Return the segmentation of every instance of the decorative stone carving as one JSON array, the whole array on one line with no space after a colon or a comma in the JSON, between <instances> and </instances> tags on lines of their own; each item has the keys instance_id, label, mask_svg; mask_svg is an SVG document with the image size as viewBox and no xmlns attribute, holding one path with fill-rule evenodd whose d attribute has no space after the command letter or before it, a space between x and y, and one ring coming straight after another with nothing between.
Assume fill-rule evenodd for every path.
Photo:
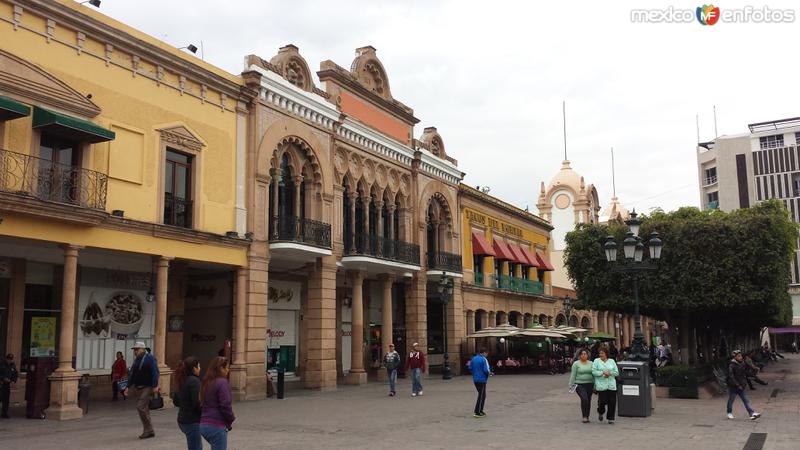
<instances>
[{"instance_id":1,"label":"decorative stone carving","mask_svg":"<svg viewBox=\"0 0 800 450\"><path fill-rule=\"evenodd\" d=\"M375 48L371 46L367 46L356 49L356 57L351 65L351 74L361 85L383 98L387 100L392 100L391 94L388 81L384 67L377 57Z\"/></svg>"},{"instance_id":2,"label":"decorative stone carving","mask_svg":"<svg viewBox=\"0 0 800 450\"><path fill-rule=\"evenodd\" d=\"M363 169L363 177L368 184L374 183L375 179L375 164L371 160L367 160L364 164Z\"/></svg>"},{"instance_id":3,"label":"decorative stone carving","mask_svg":"<svg viewBox=\"0 0 800 450\"><path fill-rule=\"evenodd\" d=\"M161 138L164 142L196 151L200 151L205 145L198 137L184 126L176 126L174 127L160 129Z\"/></svg>"},{"instance_id":4,"label":"decorative stone carving","mask_svg":"<svg viewBox=\"0 0 800 450\"><path fill-rule=\"evenodd\" d=\"M343 176L347 172L348 164L348 156L346 151L340 148L336 152L334 158L334 166L339 176Z\"/></svg>"},{"instance_id":5,"label":"decorative stone carving","mask_svg":"<svg viewBox=\"0 0 800 450\"><path fill-rule=\"evenodd\" d=\"M349 172L354 179L358 179L361 178L362 172L362 168L361 161L360 157L353 153L351 153L349 159L349 163L348 168Z\"/></svg>"},{"instance_id":6,"label":"decorative stone carving","mask_svg":"<svg viewBox=\"0 0 800 450\"><path fill-rule=\"evenodd\" d=\"M376 169L376 181L378 185L382 188L385 188L387 184L387 172L386 168L382 165L378 165Z\"/></svg>"},{"instance_id":7,"label":"decorative stone carving","mask_svg":"<svg viewBox=\"0 0 800 450\"><path fill-rule=\"evenodd\" d=\"M314 88L310 70L308 65L304 59L299 53L298 47L290 44L280 48L278 54L272 58L269 62L279 74L292 84L308 92L312 92Z\"/></svg>"},{"instance_id":8,"label":"decorative stone carving","mask_svg":"<svg viewBox=\"0 0 800 450\"><path fill-rule=\"evenodd\" d=\"M392 169L389 171L388 180L388 185L391 191L396 192L398 192L397 191L399 187L399 176L396 170Z\"/></svg>"}]
</instances>

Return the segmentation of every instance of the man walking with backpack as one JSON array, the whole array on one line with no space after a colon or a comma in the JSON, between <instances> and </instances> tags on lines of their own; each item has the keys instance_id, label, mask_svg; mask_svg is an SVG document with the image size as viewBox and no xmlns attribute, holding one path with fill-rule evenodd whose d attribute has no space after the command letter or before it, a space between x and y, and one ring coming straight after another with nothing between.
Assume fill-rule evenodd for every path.
<instances>
[{"instance_id":1,"label":"man walking with backpack","mask_svg":"<svg viewBox=\"0 0 800 450\"><path fill-rule=\"evenodd\" d=\"M488 352L485 348L481 348L479 352L471 360L469 366L473 376L473 381L478 394L474 410L473 418L482 418L486 416L483 410L486 397L486 387L489 376L491 372L487 357Z\"/></svg>"},{"instance_id":2,"label":"man walking with backpack","mask_svg":"<svg viewBox=\"0 0 800 450\"><path fill-rule=\"evenodd\" d=\"M740 350L734 350L733 353L734 358L729 362L728 369L728 380L729 398L727 404L727 419L734 419L733 410L733 404L737 395L741 398L744 404L746 410L751 420L756 420L762 415L754 411L750 404L745 388L747 384L746 367Z\"/></svg>"}]
</instances>

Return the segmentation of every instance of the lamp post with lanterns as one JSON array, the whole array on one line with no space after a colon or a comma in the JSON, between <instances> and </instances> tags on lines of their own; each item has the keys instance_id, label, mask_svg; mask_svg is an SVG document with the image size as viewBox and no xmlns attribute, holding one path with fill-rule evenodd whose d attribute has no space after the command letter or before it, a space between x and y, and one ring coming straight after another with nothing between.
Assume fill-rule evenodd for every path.
<instances>
[{"instance_id":1,"label":"lamp post with lanterns","mask_svg":"<svg viewBox=\"0 0 800 450\"><path fill-rule=\"evenodd\" d=\"M629 220L625 221L630 229L622 243L624 252L624 259L617 261L617 253L618 245L613 236L608 236L604 248L607 261L613 265L611 270L620 272L633 273L633 278L635 329L633 342L629 358L634 361L648 361L649 357L645 344L641 326L641 318L639 308L639 277L641 273L657 269L657 264L660 259L663 244L657 232L652 232L646 245L638 235L641 223L634 209L630 216ZM647 247L649 258L644 260L645 247Z\"/></svg>"},{"instance_id":2,"label":"lamp post with lanterns","mask_svg":"<svg viewBox=\"0 0 800 450\"><path fill-rule=\"evenodd\" d=\"M566 316L565 319L565 326L570 326L570 320L571 312L573 308L572 302L570 297L564 297L563 304L564 311Z\"/></svg>"},{"instance_id":3,"label":"lamp post with lanterns","mask_svg":"<svg viewBox=\"0 0 800 450\"><path fill-rule=\"evenodd\" d=\"M447 380L452 379L452 375L449 364L447 318L447 306L452 298L453 292L453 280L443 272L437 289L440 296L440 300L443 305L443 342L444 346L443 361L443 368L442 379Z\"/></svg>"}]
</instances>

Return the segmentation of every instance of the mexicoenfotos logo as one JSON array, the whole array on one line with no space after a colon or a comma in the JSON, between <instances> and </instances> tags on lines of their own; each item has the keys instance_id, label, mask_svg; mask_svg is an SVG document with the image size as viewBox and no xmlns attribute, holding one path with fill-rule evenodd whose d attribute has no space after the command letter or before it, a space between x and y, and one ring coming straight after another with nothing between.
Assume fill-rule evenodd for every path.
<instances>
[{"instance_id":1,"label":"mexicoenfotos logo","mask_svg":"<svg viewBox=\"0 0 800 450\"><path fill-rule=\"evenodd\" d=\"M713 5L705 5L705 4L701 7L697 7L696 12L696 16L698 21L703 25L714 25L719 20L720 16L720 9L712 4Z\"/></svg>"},{"instance_id":2,"label":"mexicoenfotos logo","mask_svg":"<svg viewBox=\"0 0 800 450\"><path fill-rule=\"evenodd\" d=\"M760 24L781 23L793 23L795 19L795 9L772 9L766 6L756 7L749 5L739 9L721 9L712 4L704 5L693 10L689 9L677 8L670 6L664 9L631 9L631 22L636 23L690 23L696 20L703 26L710 26L719 22L734 23L756 23Z\"/></svg>"}]
</instances>

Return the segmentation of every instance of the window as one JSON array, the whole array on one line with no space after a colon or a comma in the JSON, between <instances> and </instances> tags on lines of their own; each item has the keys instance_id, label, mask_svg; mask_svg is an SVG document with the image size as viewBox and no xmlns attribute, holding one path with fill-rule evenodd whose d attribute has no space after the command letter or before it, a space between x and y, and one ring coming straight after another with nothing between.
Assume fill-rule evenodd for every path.
<instances>
[{"instance_id":1,"label":"window","mask_svg":"<svg viewBox=\"0 0 800 450\"><path fill-rule=\"evenodd\" d=\"M796 133L795 134L795 139L796 145L800 146L800 132Z\"/></svg>"},{"instance_id":2,"label":"window","mask_svg":"<svg viewBox=\"0 0 800 450\"><path fill-rule=\"evenodd\" d=\"M794 173L796 174L792 174L792 182L793 196L797 197L800 196L800 173Z\"/></svg>"},{"instance_id":3,"label":"window","mask_svg":"<svg viewBox=\"0 0 800 450\"><path fill-rule=\"evenodd\" d=\"M705 170L705 179L704 184L705 186L713 184L717 182L717 172L716 167L712 167L710 168Z\"/></svg>"},{"instance_id":4,"label":"window","mask_svg":"<svg viewBox=\"0 0 800 450\"><path fill-rule=\"evenodd\" d=\"M164 179L164 224L188 228L192 228L192 214L193 208L191 182L192 167L193 157L168 148L166 152Z\"/></svg>"},{"instance_id":5,"label":"window","mask_svg":"<svg viewBox=\"0 0 800 450\"><path fill-rule=\"evenodd\" d=\"M80 143L56 137L43 132L40 141L37 184L37 192L40 199L64 203L75 204L80 201L78 185L79 179Z\"/></svg>"},{"instance_id":6,"label":"window","mask_svg":"<svg viewBox=\"0 0 800 450\"><path fill-rule=\"evenodd\" d=\"M784 138L782 134L777 135L765 136L759 138L760 144L760 149L768 149L784 147Z\"/></svg>"},{"instance_id":7,"label":"window","mask_svg":"<svg viewBox=\"0 0 800 450\"><path fill-rule=\"evenodd\" d=\"M708 208L711 209L717 209L719 206L719 198L718 191L714 191L707 194L707 200Z\"/></svg>"}]
</instances>

